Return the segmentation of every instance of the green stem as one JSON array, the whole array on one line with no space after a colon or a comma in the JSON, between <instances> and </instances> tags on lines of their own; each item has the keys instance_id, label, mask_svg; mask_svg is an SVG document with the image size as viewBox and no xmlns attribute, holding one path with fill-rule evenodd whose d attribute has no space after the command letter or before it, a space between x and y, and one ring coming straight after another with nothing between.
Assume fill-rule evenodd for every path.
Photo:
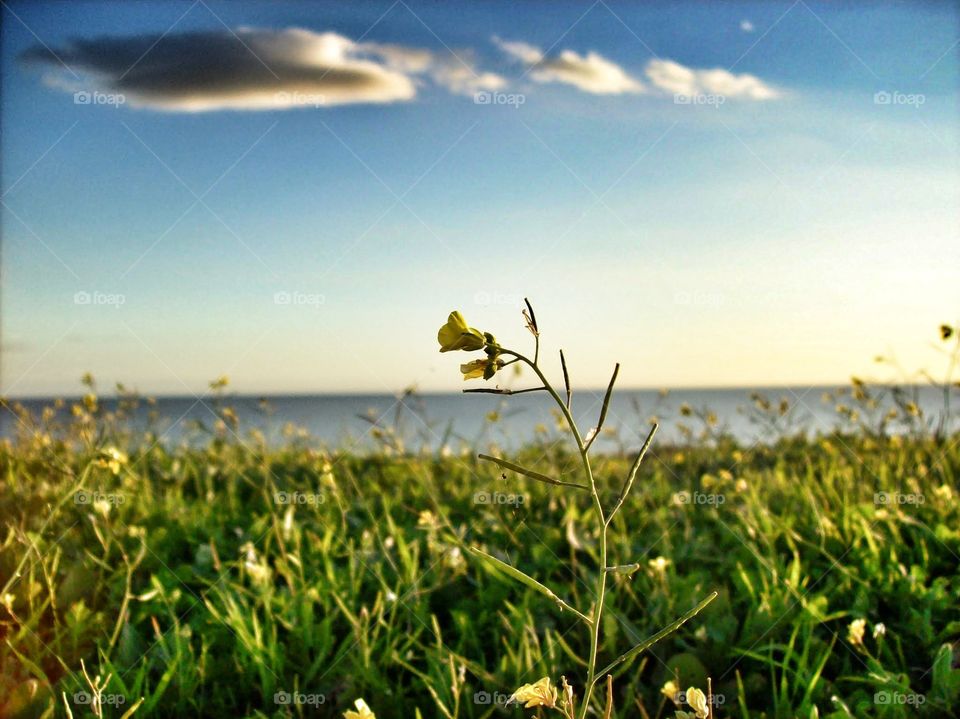
<instances>
[{"instance_id":1,"label":"green stem","mask_svg":"<svg viewBox=\"0 0 960 719\"><path fill-rule=\"evenodd\" d=\"M560 409L567 422L580 454L585 474L589 485L595 511L599 520L600 532L600 567L595 589L596 603L591 614L591 632L590 653L588 663L588 674L578 719L585 719L588 713L590 700L597 680L596 667L600 636L600 629L606 588L607 544L606 534L607 525L589 459L586 446L567 405L556 392L539 367L537 363L516 352L509 350L501 349L501 353L515 357L529 366L537 376Z\"/></svg>"}]
</instances>

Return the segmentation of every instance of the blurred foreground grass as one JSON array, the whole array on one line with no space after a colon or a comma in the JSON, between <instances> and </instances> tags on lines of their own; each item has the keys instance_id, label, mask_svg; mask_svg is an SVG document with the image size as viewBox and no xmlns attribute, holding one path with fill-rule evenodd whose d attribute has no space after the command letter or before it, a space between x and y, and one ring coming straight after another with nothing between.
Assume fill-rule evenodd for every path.
<instances>
[{"instance_id":1,"label":"blurred foreground grass","mask_svg":"<svg viewBox=\"0 0 960 719\"><path fill-rule=\"evenodd\" d=\"M273 449L239 427L229 408L217 405L221 425L201 443L171 447L126 430L122 416L106 418L92 395L76 408L71 426L49 430L52 413L37 418L20 411L20 436L0 443L0 638L0 717L101 716L336 716L362 696L380 718L508 716L530 713L502 704L515 687L544 675L577 674L587 650L573 622L542 597L469 559L470 544L491 551L566 593L574 605L589 605L595 541L583 519L590 503L553 495L549 487L502 475L474 458L475 452L409 453L385 432L384 451L356 455L321 451L301 436ZM642 563L634 577L616 576L605 636L618 635L619 645L602 647L605 658L657 631L714 589L721 594L703 614L648 652L616 679L618 717L670 716L673 708L659 688L679 673L679 686L704 686L712 676L717 717L954 717L960 709L960 519L957 508L960 436L946 432L907 432L896 436L860 429L812 439L796 435L749 447L709 434L678 447L655 446L638 477L638 491L615 521L612 563ZM556 477L574 474L580 458L549 434L511 457ZM614 453L597 459L597 479L613 500L631 456Z\"/></svg>"}]
</instances>

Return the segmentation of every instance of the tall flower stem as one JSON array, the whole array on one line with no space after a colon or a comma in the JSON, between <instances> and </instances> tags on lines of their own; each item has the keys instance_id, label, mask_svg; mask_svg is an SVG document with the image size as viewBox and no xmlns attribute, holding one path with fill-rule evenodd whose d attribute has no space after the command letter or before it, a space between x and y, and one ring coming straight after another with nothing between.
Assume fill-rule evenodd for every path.
<instances>
[{"instance_id":1,"label":"tall flower stem","mask_svg":"<svg viewBox=\"0 0 960 719\"><path fill-rule=\"evenodd\" d=\"M591 697L597 681L596 666L600 640L600 630L606 589L607 545L607 525L588 454L588 447L579 431L569 408L539 368L538 363L514 351L501 349L500 354L512 356L529 366L543 384L543 386L557 404L567 423L579 451L584 471L589 487L600 530L600 565L595 587L596 602L591 613L591 631L590 652L588 662L588 674L578 718L583 719L587 716Z\"/></svg>"}]
</instances>

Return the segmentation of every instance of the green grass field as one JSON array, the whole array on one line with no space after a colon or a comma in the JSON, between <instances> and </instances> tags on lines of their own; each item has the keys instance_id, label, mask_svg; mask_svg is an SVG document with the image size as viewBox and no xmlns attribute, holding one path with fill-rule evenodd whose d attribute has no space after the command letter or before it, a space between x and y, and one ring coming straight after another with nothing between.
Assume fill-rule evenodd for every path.
<instances>
[{"instance_id":1,"label":"green grass field","mask_svg":"<svg viewBox=\"0 0 960 719\"><path fill-rule=\"evenodd\" d=\"M0 716L234 717L339 716L362 697L379 718L527 716L532 712L502 703L519 685L546 675L581 681L589 642L576 620L543 596L494 572L467 551L473 545L509 561L554 588L574 606L589 606L597 560L589 500L498 470L469 453L440 456L386 450L365 455L324 453L294 435L283 448L268 449L221 405L224 425L199 445L169 448L125 431L122 417L106 417L91 399L72 424L52 437L40 418L23 418L22 436L0 447L0 585ZM894 438L863 430L743 448L720 436L670 448L656 443L610 536L612 563L641 563L634 576L612 576L601 657L604 663L683 614L713 590L720 595L706 610L618 672L615 683L616 717L673 716L674 706L660 691L666 680L702 687L711 676L717 717L949 717L960 713L960 517L957 510L959 438L918 431ZM527 465L557 476L574 476L580 458L551 433L518 455ZM613 500L630 456L594 457L600 493ZM128 454L112 464L104 449L116 446Z\"/></svg>"}]
</instances>

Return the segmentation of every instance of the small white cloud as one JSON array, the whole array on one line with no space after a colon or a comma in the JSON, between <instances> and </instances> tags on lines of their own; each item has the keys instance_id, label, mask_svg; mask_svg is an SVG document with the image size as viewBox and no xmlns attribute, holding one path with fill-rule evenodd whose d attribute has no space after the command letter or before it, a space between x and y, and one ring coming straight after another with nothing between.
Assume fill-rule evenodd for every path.
<instances>
[{"instance_id":1,"label":"small white cloud","mask_svg":"<svg viewBox=\"0 0 960 719\"><path fill-rule=\"evenodd\" d=\"M501 76L490 72L479 72L470 64L465 64L458 60L437 63L429 73L434 82L455 94L466 95L472 95L479 91L495 91L503 89L507 85L507 81Z\"/></svg>"},{"instance_id":2,"label":"small white cloud","mask_svg":"<svg viewBox=\"0 0 960 719\"><path fill-rule=\"evenodd\" d=\"M721 68L711 69L692 69L671 60L654 59L648 62L645 73L653 86L670 93L687 96L710 94L722 95L729 98L760 100L774 99L780 96L779 92L755 76L746 73L737 75Z\"/></svg>"},{"instance_id":3,"label":"small white cloud","mask_svg":"<svg viewBox=\"0 0 960 719\"><path fill-rule=\"evenodd\" d=\"M755 29L754 25L751 21L747 19L743 19L740 23L740 29L744 32L748 33L752 33Z\"/></svg>"},{"instance_id":4,"label":"small white cloud","mask_svg":"<svg viewBox=\"0 0 960 719\"><path fill-rule=\"evenodd\" d=\"M532 65L540 62L544 57L542 52L537 48L527 43L520 41L505 41L494 35L493 41L503 52L525 63Z\"/></svg>"},{"instance_id":5,"label":"small white cloud","mask_svg":"<svg viewBox=\"0 0 960 719\"><path fill-rule=\"evenodd\" d=\"M571 50L565 50L555 57L546 57L541 50L529 44L518 41L506 41L494 36L493 41L504 53L528 65L531 78L535 81L543 83L556 82L572 85L583 91L595 94L618 94L643 92L643 86L619 66L595 52L589 52L585 55L581 55Z\"/></svg>"}]
</instances>

